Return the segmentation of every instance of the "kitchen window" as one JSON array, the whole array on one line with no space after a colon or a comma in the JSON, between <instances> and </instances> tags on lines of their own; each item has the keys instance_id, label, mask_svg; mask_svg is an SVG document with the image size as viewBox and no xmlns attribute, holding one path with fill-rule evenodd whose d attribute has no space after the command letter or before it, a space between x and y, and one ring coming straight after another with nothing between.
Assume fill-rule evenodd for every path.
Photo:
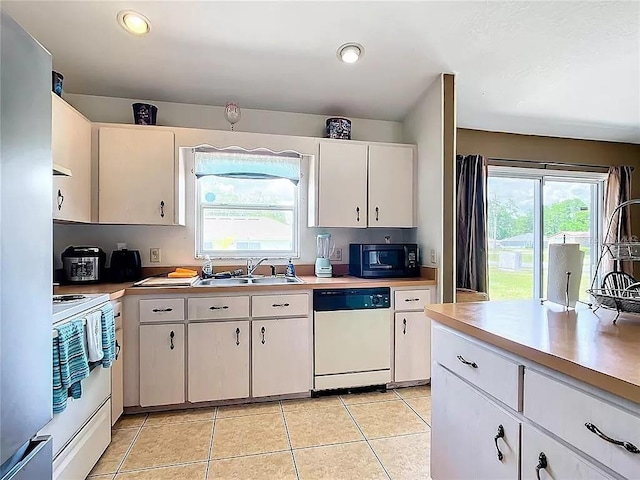
<instances>
[{"instance_id":1,"label":"kitchen window","mask_svg":"<svg viewBox=\"0 0 640 480\"><path fill-rule=\"evenodd\" d=\"M605 174L589 172L539 170L524 168L490 166L488 184L488 239L489 295L492 300L545 298L546 294L549 243L578 243L585 254L580 289L580 300L589 301L587 290L595 273L598 256L600 250Z\"/></svg>"},{"instance_id":2,"label":"kitchen window","mask_svg":"<svg viewBox=\"0 0 640 480\"><path fill-rule=\"evenodd\" d=\"M275 153L267 150L217 149L210 147L201 147L194 150L195 172L197 180L196 223L196 257L208 255L214 258L247 258L259 256L282 258L298 257L299 232L298 221L300 166L300 155L293 152Z\"/></svg>"}]
</instances>

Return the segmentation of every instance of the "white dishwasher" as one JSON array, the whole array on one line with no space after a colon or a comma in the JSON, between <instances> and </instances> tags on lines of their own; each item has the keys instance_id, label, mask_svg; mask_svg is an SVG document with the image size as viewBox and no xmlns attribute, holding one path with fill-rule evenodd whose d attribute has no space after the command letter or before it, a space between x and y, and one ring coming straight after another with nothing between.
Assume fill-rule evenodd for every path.
<instances>
[{"instance_id":1,"label":"white dishwasher","mask_svg":"<svg viewBox=\"0 0 640 480\"><path fill-rule=\"evenodd\" d=\"M363 288L361 289L327 289L315 290L313 299L314 321L314 390L321 390L356 387L385 384L391 382L391 346L392 320L389 288Z\"/></svg>"}]
</instances>

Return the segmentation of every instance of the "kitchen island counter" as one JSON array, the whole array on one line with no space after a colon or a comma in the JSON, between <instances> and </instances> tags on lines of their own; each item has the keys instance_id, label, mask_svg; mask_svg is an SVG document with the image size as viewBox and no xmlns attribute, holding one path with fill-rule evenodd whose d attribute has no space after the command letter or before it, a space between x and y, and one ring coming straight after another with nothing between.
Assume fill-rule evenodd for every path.
<instances>
[{"instance_id":1,"label":"kitchen island counter","mask_svg":"<svg viewBox=\"0 0 640 480\"><path fill-rule=\"evenodd\" d=\"M539 300L500 301L454 304L432 304L425 308L426 315L441 324L514 354L636 403L640 403L640 324L637 319L620 317L616 325L612 323L615 313L601 309L595 313L586 307L580 307L576 310L565 311L562 307L550 303L541 304Z\"/></svg>"}]
</instances>

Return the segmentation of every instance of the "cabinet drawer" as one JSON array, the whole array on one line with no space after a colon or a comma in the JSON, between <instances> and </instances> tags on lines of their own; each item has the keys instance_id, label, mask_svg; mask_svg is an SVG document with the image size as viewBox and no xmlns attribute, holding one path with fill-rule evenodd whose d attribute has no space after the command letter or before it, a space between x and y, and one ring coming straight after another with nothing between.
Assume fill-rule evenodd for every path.
<instances>
[{"instance_id":1,"label":"cabinet drawer","mask_svg":"<svg viewBox=\"0 0 640 480\"><path fill-rule=\"evenodd\" d=\"M483 347L479 344L456 334L439 326L434 326L433 331L432 350L433 348L433 361L442 365L517 411L521 411L521 404L522 366Z\"/></svg>"},{"instance_id":2,"label":"cabinet drawer","mask_svg":"<svg viewBox=\"0 0 640 480\"><path fill-rule=\"evenodd\" d=\"M184 311L184 298L172 298L170 299L156 299L140 300L139 304L140 314L140 323L157 322L181 321L185 319Z\"/></svg>"},{"instance_id":3,"label":"cabinet drawer","mask_svg":"<svg viewBox=\"0 0 640 480\"><path fill-rule=\"evenodd\" d=\"M252 317L256 318L267 317L300 316L309 316L309 296L306 294L280 295L264 295L252 297Z\"/></svg>"},{"instance_id":4,"label":"cabinet drawer","mask_svg":"<svg viewBox=\"0 0 640 480\"><path fill-rule=\"evenodd\" d=\"M608 466L616 472L627 478L638 478L640 470L640 454L629 452L623 447L608 442L586 427L587 422L596 427L605 435L614 439L628 442L640 449L640 417L630 413L601 399L532 370L527 369L524 382L524 415L593 458Z\"/></svg>"},{"instance_id":5,"label":"cabinet drawer","mask_svg":"<svg viewBox=\"0 0 640 480\"><path fill-rule=\"evenodd\" d=\"M432 303L432 289L422 289L420 290L396 290L394 295L395 303L395 310L423 310L426 305Z\"/></svg>"},{"instance_id":6,"label":"cabinet drawer","mask_svg":"<svg viewBox=\"0 0 640 480\"><path fill-rule=\"evenodd\" d=\"M595 480L612 479L608 475L586 462L571 450L530 425L524 423L522 433L521 480L547 480L551 479L558 480L566 479L577 480ZM544 467L539 469L538 477L537 466ZM543 456L541 464L541 453Z\"/></svg>"},{"instance_id":7,"label":"cabinet drawer","mask_svg":"<svg viewBox=\"0 0 640 480\"><path fill-rule=\"evenodd\" d=\"M215 297L193 298L188 298L188 319L193 320L219 319L240 318L249 318L249 296L237 296L235 297Z\"/></svg>"}]
</instances>

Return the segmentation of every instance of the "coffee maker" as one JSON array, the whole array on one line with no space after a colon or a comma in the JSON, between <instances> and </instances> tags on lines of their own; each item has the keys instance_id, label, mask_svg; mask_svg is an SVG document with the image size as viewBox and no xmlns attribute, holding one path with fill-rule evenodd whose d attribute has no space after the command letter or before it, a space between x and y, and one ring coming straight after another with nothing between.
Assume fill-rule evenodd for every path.
<instances>
[{"instance_id":1,"label":"coffee maker","mask_svg":"<svg viewBox=\"0 0 640 480\"><path fill-rule=\"evenodd\" d=\"M333 251L334 245L330 234L317 234L317 256L315 264L315 276L323 278L328 278L332 277L332 267L330 261L330 257Z\"/></svg>"}]
</instances>

